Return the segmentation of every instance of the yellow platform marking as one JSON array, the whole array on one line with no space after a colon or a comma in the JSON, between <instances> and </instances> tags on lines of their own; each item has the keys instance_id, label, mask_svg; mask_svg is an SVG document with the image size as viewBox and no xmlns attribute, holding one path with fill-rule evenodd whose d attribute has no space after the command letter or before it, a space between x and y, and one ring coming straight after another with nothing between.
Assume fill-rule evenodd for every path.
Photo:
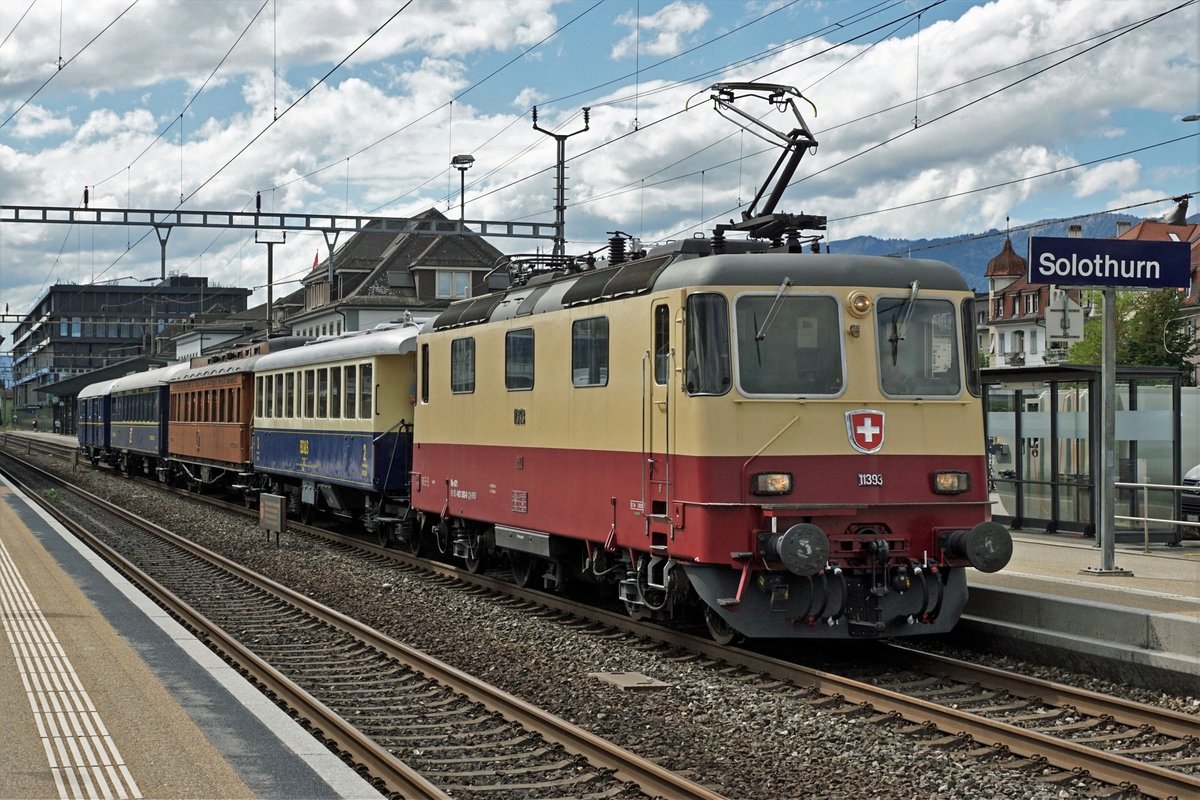
<instances>
[{"instance_id":1,"label":"yellow platform marking","mask_svg":"<svg viewBox=\"0 0 1200 800\"><path fill-rule=\"evenodd\" d=\"M28 697L60 798L142 798L140 791L87 692L24 580L4 543L0 540L0 616Z\"/></svg>"}]
</instances>

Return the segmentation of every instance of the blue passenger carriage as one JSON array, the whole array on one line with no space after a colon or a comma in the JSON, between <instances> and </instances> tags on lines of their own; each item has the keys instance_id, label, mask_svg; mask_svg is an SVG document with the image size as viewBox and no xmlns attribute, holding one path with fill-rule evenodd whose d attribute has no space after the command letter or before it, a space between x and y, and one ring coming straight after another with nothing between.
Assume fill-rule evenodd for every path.
<instances>
[{"instance_id":1,"label":"blue passenger carriage","mask_svg":"<svg viewBox=\"0 0 1200 800\"><path fill-rule=\"evenodd\" d=\"M125 376L114 381L110 388L110 447L122 472L140 471L146 474L154 474L160 463L167 457L169 392L168 381L175 375L189 368L189 363L181 363Z\"/></svg>"},{"instance_id":2,"label":"blue passenger carriage","mask_svg":"<svg viewBox=\"0 0 1200 800\"><path fill-rule=\"evenodd\" d=\"M290 508L305 519L317 508L364 521L368 529L386 538L406 514L409 499L417 326L410 323L346 335L263 356L254 364L254 423L252 454L256 472L270 476L273 492L288 495Z\"/></svg>"},{"instance_id":3,"label":"blue passenger carriage","mask_svg":"<svg viewBox=\"0 0 1200 800\"><path fill-rule=\"evenodd\" d=\"M111 408L110 397L111 388L115 380L111 380L88 385L77 395L77 434L80 450L94 464L108 457L110 449L109 429Z\"/></svg>"}]
</instances>

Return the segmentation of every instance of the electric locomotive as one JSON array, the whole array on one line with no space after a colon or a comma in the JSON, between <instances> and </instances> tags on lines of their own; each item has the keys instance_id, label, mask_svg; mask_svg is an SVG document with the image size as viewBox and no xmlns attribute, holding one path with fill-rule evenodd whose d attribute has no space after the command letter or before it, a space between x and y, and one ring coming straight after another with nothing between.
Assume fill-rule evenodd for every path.
<instances>
[{"instance_id":1,"label":"electric locomotive","mask_svg":"<svg viewBox=\"0 0 1200 800\"><path fill-rule=\"evenodd\" d=\"M694 239L618 265L540 281L450 306L420 337L412 497L427 538L477 566L502 553L522 581L563 587L569 579L608 582L632 614L671 620L702 612L715 638L891 636L948 631L966 603L965 567L991 571L1004 567L1012 550L1008 531L989 520L981 408L973 375L973 294L958 271L936 261L802 253L745 242L734 252L711 254L711 241Z\"/></svg>"}]
</instances>

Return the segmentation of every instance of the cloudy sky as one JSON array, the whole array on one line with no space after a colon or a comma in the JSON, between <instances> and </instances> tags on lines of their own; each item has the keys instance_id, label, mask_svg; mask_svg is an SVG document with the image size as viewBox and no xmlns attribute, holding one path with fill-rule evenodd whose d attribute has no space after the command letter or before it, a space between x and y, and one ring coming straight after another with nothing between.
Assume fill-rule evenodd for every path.
<instances>
[{"instance_id":1,"label":"cloudy sky","mask_svg":"<svg viewBox=\"0 0 1200 800\"><path fill-rule=\"evenodd\" d=\"M707 89L716 82L757 81L794 86L811 102L799 105L820 146L805 156L779 208L828 215L830 236L936 237L1120 208L1145 217L1171 209L1170 197L1200 190L1200 123L1180 121L1200 111L1200 2L1184 0L459 0L6 0L0 14L0 205L81 207L87 189L91 208L245 210L260 192L264 211L409 216L432 207L457 217L460 174L448 167L452 155L470 153L465 212L467 219L553 222L555 141L533 130L530 112L536 104L541 125L564 134L584 129L581 108L590 107L590 129L568 139L568 251L594 250L615 229L651 242L688 236L740 213L765 179L779 151L715 113ZM0 223L0 302L22 315L54 284L154 278L160 271L158 239L145 228ZM222 284L262 287L267 249L248 231L178 230L168 240L168 268ZM321 234L292 235L274 254L278 296L328 251ZM775 127L793 128L795 120L749 98L738 106ZM494 239L505 252L529 252L537 243Z\"/></svg>"}]
</instances>

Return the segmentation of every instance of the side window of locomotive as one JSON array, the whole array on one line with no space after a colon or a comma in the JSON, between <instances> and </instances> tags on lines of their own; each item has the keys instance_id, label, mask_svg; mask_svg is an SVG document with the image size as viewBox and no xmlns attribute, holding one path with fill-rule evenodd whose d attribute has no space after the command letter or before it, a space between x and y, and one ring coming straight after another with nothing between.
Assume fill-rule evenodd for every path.
<instances>
[{"instance_id":1,"label":"side window of locomotive","mask_svg":"<svg viewBox=\"0 0 1200 800\"><path fill-rule=\"evenodd\" d=\"M653 314L654 378L656 384L664 385L668 382L670 363L670 343L669 339L670 325L669 307L663 304L655 306Z\"/></svg>"},{"instance_id":2,"label":"side window of locomotive","mask_svg":"<svg viewBox=\"0 0 1200 800\"><path fill-rule=\"evenodd\" d=\"M685 360L685 389L689 395L720 395L728 392L732 382L730 364L730 334L727 299L722 295L706 293L688 296L686 311Z\"/></svg>"},{"instance_id":3,"label":"side window of locomotive","mask_svg":"<svg viewBox=\"0 0 1200 800\"><path fill-rule=\"evenodd\" d=\"M962 390L961 370L958 354L957 314L954 305L947 300L921 299L912 300L908 296L895 298L878 298L876 309L878 357L881 387L886 395L955 396Z\"/></svg>"},{"instance_id":4,"label":"side window of locomotive","mask_svg":"<svg viewBox=\"0 0 1200 800\"><path fill-rule=\"evenodd\" d=\"M533 388L534 382L534 331L530 328L506 332L505 341L505 385L507 390L528 390Z\"/></svg>"},{"instance_id":5,"label":"side window of locomotive","mask_svg":"<svg viewBox=\"0 0 1200 800\"><path fill-rule=\"evenodd\" d=\"M370 419L372 415L373 393L373 365L370 363L364 363L360 365L360 387L361 385L359 417L365 419Z\"/></svg>"},{"instance_id":6,"label":"side window of locomotive","mask_svg":"<svg viewBox=\"0 0 1200 800\"><path fill-rule=\"evenodd\" d=\"M982 394L979 370L980 366L979 362L978 347L975 338L976 324L974 320L975 304L974 299L969 298L962 301L961 312L964 352L966 361L965 368L968 392L978 398Z\"/></svg>"},{"instance_id":7,"label":"side window of locomotive","mask_svg":"<svg viewBox=\"0 0 1200 800\"><path fill-rule=\"evenodd\" d=\"M608 385L609 322L606 316L574 321L572 328L572 384L577 387L591 387Z\"/></svg>"},{"instance_id":8,"label":"side window of locomotive","mask_svg":"<svg viewBox=\"0 0 1200 800\"><path fill-rule=\"evenodd\" d=\"M429 388L430 368L429 345L424 342L421 346L420 383L421 381L420 394L422 404L429 402Z\"/></svg>"},{"instance_id":9,"label":"side window of locomotive","mask_svg":"<svg viewBox=\"0 0 1200 800\"><path fill-rule=\"evenodd\" d=\"M838 301L832 297L763 294L740 296L736 302L736 328L739 387L747 395L835 395L843 389L841 328Z\"/></svg>"},{"instance_id":10,"label":"side window of locomotive","mask_svg":"<svg viewBox=\"0 0 1200 800\"><path fill-rule=\"evenodd\" d=\"M347 365L345 369L344 417L348 419L353 419L356 415L356 405L358 401L357 388L357 365Z\"/></svg>"},{"instance_id":11,"label":"side window of locomotive","mask_svg":"<svg viewBox=\"0 0 1200 800\"><path fill-rule=\"evenodd\" d=\"M474 391L475 385L475 340L471 337L451 340L451 392L456 393L470 393Z\"/></svg>"}]
</instances>

